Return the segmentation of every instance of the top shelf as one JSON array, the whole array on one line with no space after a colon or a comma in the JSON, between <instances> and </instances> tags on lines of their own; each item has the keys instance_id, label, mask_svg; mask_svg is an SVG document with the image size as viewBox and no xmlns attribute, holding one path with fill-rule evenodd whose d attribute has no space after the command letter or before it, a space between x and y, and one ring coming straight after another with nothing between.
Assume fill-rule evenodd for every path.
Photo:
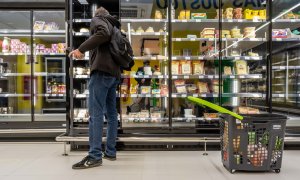
<instances>
[{"instance_id":1,"label":"top shelf","mask_svg":"<svg viewBox=\"0 0 300 180\"><path fill-rule=\"evenodd\" d=\"M121 22L124 23L163 23L168 22L168 19L121 19ZM173 19L172 22L173 23L198 23L202 22L213 23L218 23L219 21L219 19L188 19L190 20L185 19L181 20L177 19ZM268 22L265 20L255 20L237 19L222 19L221 22L226 23L261 23ZM289 23L300 22L300 19L278 19L272 21L280 23L284 22L285 23ZM74 19L73 22L78 23L87 23L91 22L91 19Z\"/></svg>"}]
</instances>

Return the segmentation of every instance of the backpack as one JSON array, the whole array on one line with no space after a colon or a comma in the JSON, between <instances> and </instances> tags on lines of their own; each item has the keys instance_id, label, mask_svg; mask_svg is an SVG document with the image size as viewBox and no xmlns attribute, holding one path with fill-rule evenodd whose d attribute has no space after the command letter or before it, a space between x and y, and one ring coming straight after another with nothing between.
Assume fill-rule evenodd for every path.
<instances>
[{"instance_id":1,"label":"backpack","mask_svg":"<svg viewBox=\"0 0 300 180\"><path fill-rule=\"evenodd\" d=\"M123 33L115 26L114 25L111 34L111 40L109 45L109 49L113 59L114 60L116 64L120 66L122 70L125 70L130 71L134 64L133 55L133 51L131 45L129 41L126 37L126 34Z\"/></svg>"}]
</instances>

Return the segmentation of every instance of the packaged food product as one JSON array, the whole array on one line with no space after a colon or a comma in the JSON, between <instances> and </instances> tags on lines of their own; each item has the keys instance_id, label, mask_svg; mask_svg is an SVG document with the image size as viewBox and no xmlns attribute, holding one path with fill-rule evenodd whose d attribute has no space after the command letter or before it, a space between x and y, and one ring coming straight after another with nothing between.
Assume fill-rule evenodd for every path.
<instances>
[{"instance_id":1,"label":"packaged food product","mask_svg":"<svg viewBox=\"0 0 300 180\"><path fill-rule=\"evenodd\" d=\"M232 30L231 28L231 34L232 38L241 38L244 36L241 34L241 30L237 28L233 28Z\"/></svg>"},{"instance_id":2,"label":"packaged food product","mask_svg":"<svg viewBox=\"0 0 300 180\"><path fill-rule=\"evenodd\" d=\"M215 28L204 28L202 32L200 34L201 38L214 38L215 34Z\"/></svg>"},{"instance_id":3,"label":"packaged food product","mask_svg":"<svg viewBox=\"0 0 300 180\"><path fill-rule=\"evenodd\" d=\"M210 118L208 119L217 118L219 117L219 114L217 113L204 113L204 118Z\"/></svg>"},{"instance_id":4,"label":"packaged food product","mask_svg":"<svg viewBox=\"0 0 300 180\"><path fill-rule=\"evenodd\" d=\"M2 52L4 53L8 53L10 49L10 39L8 37L4 37L4 39L2 43Z\"/></svg>"},{"instance_id":5,"label":"packaged food product","mask_svg":"<svg viewBox=\"0 0 300 180\"><path fill-rule=\"evenodd\" d=\"M207 14L205 13L192 13L191 16L192 19L207 19Z\"/></svg>"},{"instance_id":6,"label":"packaged food product","mask_svg":"<svg viewBox=\"0 0 300 180\"><path fill-rule=\"evenodd\" d=\"M161 11L157 10L155 12L155 19L162 19L162 15Z\"/></svg>"},{"instance_id":7,"label":"packaged food product","mask_svg":"<svg viewBox=\"0 0 300 180\"><path fill-rule=\"evenodd\" d=\"M154 31L153 27L148 27L145 32L150 33L154 32Z\"/></svg>"},{"instance_id":8,"label":"packaged food product","mask_svg":"<svg viewBox=\"0 0 300 180\"><path fill-rule=\"evenodd\" d=\"M224 75L232 75L232 70L230 66L225 66L224 69Z\"/></svg>"},{"instance_id":9,"label":"packaged food product","mask_svg":"<svg viewBox=\"0 0 300 180\"><path fill-rule=\"evenodd\" d=\"M233 19L233 8L226 8L226 9L223 14L223 17L226 19Z\"/></svg>"},{"instance_id":10,"label":"packaged food product","mask_svg":"<svg viewBox=\"0 0 300 180\"><path fill-rule=\"evenodd\" d=\"M208 91L208 86L206 82L199 82L197 83L198 89L198 93L207 93Z\"/></svg>"},{"instance_id":11,"label":"packaged food product","mask_svg":"<svg viewBox=\"0 0 300 180\"><path fill-rule=\"evenodd\" d=\"M172 61L172 69L171 67L172 71L172 74L176 75L180 74L179 70L180 62L178 61Z\"/></svg>"},{"instance_id":12,"label":"packaged food product","mask_svg":"<svg viewBox=\"0 0 300 180\"><path fill-rule=\"evenodd\" d=\"M191 61L181 61L181 74L185 74L188 75L192 74L192 72Z\"/></svg>"},{"instance_id":13,"label":"packaged food product","mask_svg":"<svg viewBox=\"0 0 300 180\"><path fill-rule=\"evenodd\" d=\"M238 113L243 114L259 114L260 113L259 109L248 107L238 107Z\"/></svg>"},{"instance_id":14,"label":"packaged food product","mask_svg":"<svg viewBox=\"0 0 300 180\"><path fill-rule=\"evenodd\" d=\"M248 9L247 8L244 12L244 19L248 20L252 20L253 18L252 14L252 10Z\"/></svg>"},{"instance_id":15,"label":"packaged food product","mask_svg":"<svg viewBox=\"0 0 300 180\"><path fill-rule=\"evenodd\" d=\"M253 27L247 27L245 28L244 29L244 37L247 38L255 38L256 36L255 29L257 28Z\"/></svg>"},{"instance_id":16,"label":"packaged food product","mask_svg":"<svg viewBox=\"0 0 300 180\"><path fill-rule=\"evenodd\" d=\"M247 62L244 60L237 60L235 63L235 69L236 69L235 71L237 75L243 75L248 74L247 66Z\"/></svg>"},{"instance_id":17,"label":"packaged food product","mask_svg":"<svg viewBox=\"0 0 300 180\"><path fill-rule=\"evenodd\" d=\"M143 33L144 31L142 27L141 26L137 28L139 29L136 30L136 33Z\"/></svg>"},{"instance_id":18,"label":"packaged food product","mask_svg":"<svg viewBox=\"0 0 300 180\"><path fill-rule=\"evenodd\" d=\"M259 10L259 15L260 19L265 20L266 20L266 9L262 9L264 10Z\"/></svg>"},{"instance_id":19,"label":"packaged food product","mask_svg":"<svg viewBox=\"0 0 300 180\"><path fill-rule=\"evenodd\" d=\"M187 93L187 90L185 85L180 85L176 86L176 89L177 93L183 94Z\"/></svg>"},{"instance_id":20,"label":"packaged food product","mask_svg":"<svg viewBox=\"0 0 300 180\"><path fill-rule=\"evenodd\" d=\"M124 84L122 84L121 87L121 94L126 94L124 95L128 94L128 85Z\"/></svg>"},{"instance_id":21,"label":"packaged food product","mask_svg":"<svg viewBox=\"0 0 300 180\"><path fill-rule=\"evenodd\" d=\"M44 28L45 22L43 21L35 21L33 29L35 31L42 31Z\"/></svg>"},{"instance_id":22,"label":"packaged food product","mask_svg":"<svg viewBox=\"0 0 300 180\"><path fill-rule=\"evenodd\" d=\"M213 92L215 93L219 93L219 80L216 80L216 79L212 81L213 85Z\"/></svg>"},{"instance_id":23,"label":"packaged food product","mask_svg":"<svg viewBox=\"0 0 300 180\"><path fill-rule=\"evenodd\" d=\"M243 18L242 9L243 8L238 8L234 9L233 15L234 13L234 19L242 19Z\"/></svg>"},{"instance_id":24,"label":"packaged food product","mask_svg":"<svg viewBox=\"0 0 300 180\"><path fill-rule=\"evenodd\" d=\"M287 29L272 29L272 38L287 38L288 36L288 34Z\"/></svg>"},{"instance_id":25,"label":"packaged food product","mask_svg":"<svg viewBox=\"0 0 300 180\"><path fill-rule=\"evenodd\" d=\"M185 85L185 81L183 80L175 80L174 83L175 86Z\"/></svg>"},{"instance_id":26,"label":"packaged food product","mask_svg":"<svg viewBox=\"0 0 300 180\"><path fill-rule=\"evenodd\" d=\"M193 74L204 74L204 67L205 61L193 61Z\"/></svg>"},{"instance_id":27,"label":"packaged food product","mask_svg":"<svg viewBox=\"0 0 300 180\"><path fill-rule=\"evenodd\" d=\"M152 94L160 94L160 89L152 89Z\"/></svg>"},{"instance_id":28,"label":"packaged food product","mask_svg":"<svg viewBox=\"0 0 300 180\"><path fill-rule=\"evenodd\" d=\"M141 94L150 94L151 92L151 86L141 86Z\"/></svg>"},{"instance_id":29,"label":"packaged food product","mask_svg":"<svg viewBox=\"0 0 300 180\"><path fill-rule=\"evenodd\" d=\"M50 23L45 23L44 28L45 31L52 31L60 29L59 28L59 26L54 22L48 22Z\"/></svg>"},{"instance_id":30,"label":"packaged food product","mask_svg":"<svg viewBox=\"0 0 300 180\"><path fill-rule=\"evenodd\" d=\"M161 85L160 86L160 95L164 97L167 96L168 96L169 91L168 90L168 86L163 84Z\"/></svg>"},{"instance_id":31,"label":"packaged food product","mask_svg":"<svg viewBox=\"0 0 300 180\"><path fill-rule=\"evenodd\" d=\"M190 93L196 93L197 88L195 84L188 84L187 87L187 92Z\"/></svg>"},{"instance_id":32,"label":"packaged food product","mask_svg":"<svg viewBox=\"0 0 300 180\"><path fill-rule=\"evenodd\" d=\"M144 75L152 75L152 67L150 66L146 66L142 69L144 69Z\"/></svg>"},{"instance_id":33,"label":"packaged food product","mask_svg":"<svg viewBox=\"0 0 300 180\"><path fill-rule=\"evenodd\" d=\"M130 86L130 94L137 94L138 92L138 85L134 86L132 83Z\"/></svg>"}]
</instances>

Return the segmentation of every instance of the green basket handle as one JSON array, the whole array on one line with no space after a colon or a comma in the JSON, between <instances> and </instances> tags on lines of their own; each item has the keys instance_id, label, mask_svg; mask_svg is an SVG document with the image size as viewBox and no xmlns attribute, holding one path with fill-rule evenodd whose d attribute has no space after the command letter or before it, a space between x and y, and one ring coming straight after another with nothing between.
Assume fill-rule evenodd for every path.
<instances>
[{"instance_id":1,"label":"green basket handle","mask_svg":"<svg viewBox=\"0 0 300 180\"><path fill-rule=\"evenodd\" d=\"M192 102L198 105L203 105L210 108L215 110L219 112L224 114L228 114L240 120L243 120L244 117L240 115L222 107L207 101L202 99L190 96L188 96L187 99Z\"/></svg>"}]
</instances>

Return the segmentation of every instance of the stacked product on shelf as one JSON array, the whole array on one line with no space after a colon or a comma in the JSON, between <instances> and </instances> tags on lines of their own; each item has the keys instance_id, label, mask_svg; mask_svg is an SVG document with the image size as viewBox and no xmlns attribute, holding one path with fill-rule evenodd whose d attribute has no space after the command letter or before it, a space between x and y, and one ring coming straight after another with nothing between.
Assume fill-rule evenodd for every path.
<instances>
[{"instance_id":1,"label":"stacked product on shelf","mask_svg":"<svg viewBox=\"0 0 300 180\"><path fill-rule=\"evenodd\" d=\"M37 21L36 20L33 27L34 31L54 31L59 30L59 27L57 23L53 22Z\"/></svg>"}]
</instances>

